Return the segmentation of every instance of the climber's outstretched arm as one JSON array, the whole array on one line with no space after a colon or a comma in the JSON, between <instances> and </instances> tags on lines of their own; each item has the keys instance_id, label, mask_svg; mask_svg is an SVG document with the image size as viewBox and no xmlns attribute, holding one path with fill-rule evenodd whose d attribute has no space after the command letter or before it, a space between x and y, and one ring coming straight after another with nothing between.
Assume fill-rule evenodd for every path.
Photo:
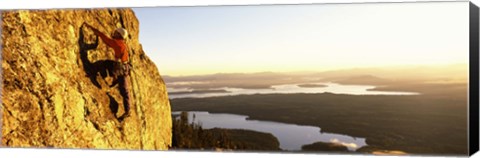
<instances>
[{"instance_id":1,"label":"climber's outstretched arm","mask_svg":"<svg viewBox=\"0 0 480 158\"><path fill-rule=\"evenodd\" d=\"M104 34L95 28L90 25L86 23L85 24L85 25L93 30L96 35L101 37L102 41L105 43L110 47L112 47L114 44L114 40L108 37Z\"/></svg>"}]
</instances>

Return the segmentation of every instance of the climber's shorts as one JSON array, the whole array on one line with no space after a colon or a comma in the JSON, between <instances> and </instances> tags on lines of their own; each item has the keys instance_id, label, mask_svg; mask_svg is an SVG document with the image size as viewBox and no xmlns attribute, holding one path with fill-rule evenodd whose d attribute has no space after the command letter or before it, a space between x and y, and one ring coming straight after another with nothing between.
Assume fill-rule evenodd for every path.
<instances>
[{"instance_id":1,"label":"climber's shorts","mask_svg":"<svg viewBox=\"0 0 480 158\"><path fill-rule=\"evenodd\" d=\"M117 62L115 63L115 67L113 73L113 74L118 77L123 76L128 76L130 71L130 65L126 63Z\"/></svg>"}]
</instances>

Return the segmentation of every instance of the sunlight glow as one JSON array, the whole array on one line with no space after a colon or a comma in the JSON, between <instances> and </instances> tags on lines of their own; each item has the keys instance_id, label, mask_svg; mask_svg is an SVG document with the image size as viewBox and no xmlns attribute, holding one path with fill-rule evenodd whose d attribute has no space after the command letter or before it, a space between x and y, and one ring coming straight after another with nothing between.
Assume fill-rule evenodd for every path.
<instances>
[{"instance_id":1,"label":"sunlight glow","mask_svg":"<svg viewBox=\"0 0 480 158\"><path fill-rule=\"evenodd\" d=\"M140 22L140 40L146 53L156 64L162 75L184 75L222 73L271 71L276 72L311 71L320 71L350 68L396 66L462 64L468 63L468 10L464 9L469 2L443 2L439 3L386 3L352 4L289 5L197 7L178 7L138 8L134 10Z\"/></svg>"}]
</instances>

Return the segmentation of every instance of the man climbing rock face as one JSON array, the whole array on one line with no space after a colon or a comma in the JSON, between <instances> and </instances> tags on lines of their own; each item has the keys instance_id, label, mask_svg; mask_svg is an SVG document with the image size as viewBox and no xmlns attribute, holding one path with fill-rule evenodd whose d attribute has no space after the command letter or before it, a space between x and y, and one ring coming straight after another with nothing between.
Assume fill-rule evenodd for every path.
<instances>
[{"instance_id":1,"label":"man climbing rock face","mask_svg":"<svg viewBox=\"0 0 480 158\"><path fill-rule=\"evenodd\" d=\"M128 35L127 31L122 28L117 28L113 33L111 39L97 29L86 23L83 24L94 31L95 35L99 36L106 45L114 50L114 55L117 62L114 67L113 74L113 79L118 81L119 86L119 90L123 98L123 101L125 112L118 120L122 120L130 115L130 110L131 104L129 88L129 76L130 70L128 62L129 61L128 57L128 49L125 41Z\"/></svg>"}]
</instances>

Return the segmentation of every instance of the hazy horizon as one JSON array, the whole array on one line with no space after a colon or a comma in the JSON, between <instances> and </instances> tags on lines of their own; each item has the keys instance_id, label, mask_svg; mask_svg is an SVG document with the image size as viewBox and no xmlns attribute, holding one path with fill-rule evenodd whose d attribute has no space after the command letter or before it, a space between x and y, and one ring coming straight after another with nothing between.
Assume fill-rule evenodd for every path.
<instances>
[{"instance_id":1,"label":"hazy horizon","mask_svg":"<svg viewBox=\"0 0 480 158\"><path fill-rule=\"evenodd\" d=\"M468 12L463 9L469 3L451 2L442 3L389 3L343 4L287 5L235 6L133 8L140 23L140 41L146 53L157 66L162 75L177 76L203 75L221 73L246 73L269 72L291 73L296 72L317 72L347 69L422 66L436 66L468 64Z\"/></svg>"},{"instance_id":2,"label":"hazy horizon","mask_svg":"<svg viewBox=\"0 0 480 158\"><path fill-rule=\"evenodd\" d=\"M432 69L436 68L439 69L443 68L454 67L453 68L449 70L455 70L457 73L459 69L465 70L465 75L467 75L469 67L468 63L455 63L451 64L431 65L420 65L422 64L415 65L389 66L383 67L385 66L379 67L350 67L333 69L317 70L313 70L307 71L309 70L301 71L302 70L296 71L271 71L267 70L263 71L256 71L244 72L240 71L220 72L214 72L198 74L182 74L178 75L162 74L162 76L178 77L197 76L209 75L222 74L250 74L269 73L292 74L307 74L314 73L331 72L340 71L363 70L369 70L373 69L386 70L390 70L395 71L393 70L409 69L420 68L418 69L424 68L428 68ZM439 72L435 72L433 73L437 73Z\"/></svg>"}]
</instances>

